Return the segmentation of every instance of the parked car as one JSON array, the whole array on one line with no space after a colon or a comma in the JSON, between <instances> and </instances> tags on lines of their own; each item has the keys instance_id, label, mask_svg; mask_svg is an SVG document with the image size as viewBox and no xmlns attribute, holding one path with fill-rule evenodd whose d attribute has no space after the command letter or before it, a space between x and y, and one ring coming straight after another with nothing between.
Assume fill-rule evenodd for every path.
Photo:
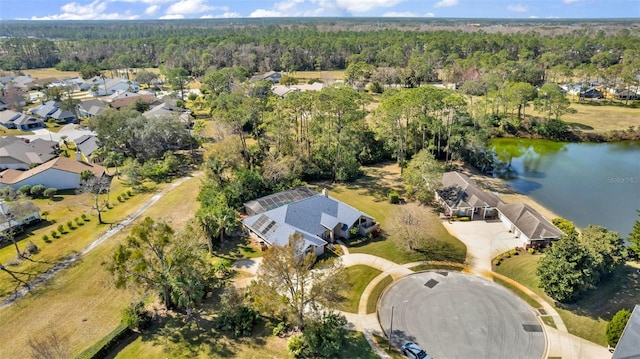
<instances>
[{"instance_id":1,"label":"parked car","mask_svg":"<svg viewBox=\"0 0 640 359\"><path fill-rule=\"evenodd\" d=\"M415 343L408 341L402 345L402 353L406 356L411 359L432 359L422 348Z\"/></svg>"}]
</instances>

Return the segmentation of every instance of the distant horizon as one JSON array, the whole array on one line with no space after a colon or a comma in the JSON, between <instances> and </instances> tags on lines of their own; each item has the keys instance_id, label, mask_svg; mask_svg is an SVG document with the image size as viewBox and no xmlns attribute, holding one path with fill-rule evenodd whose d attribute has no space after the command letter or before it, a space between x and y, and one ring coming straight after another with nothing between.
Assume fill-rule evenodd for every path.
<instances>
[{"instance_id":1,"label":"distant horizon","mask_svg":"<svg viewBox=\"0 0 640 359\"><path fill-rule=\"evenodd\" d=\"M234 19L301 18L318 19L349 18L353 19L364 18L455 19L518 20L640 20L640 1L636 0L370 0L242 0L238 1L208 0L30 0L28 7L23 0L1 0L0 5L0 21L69 20L154 20L199 19Z\"/></svg>"}]
</instances>

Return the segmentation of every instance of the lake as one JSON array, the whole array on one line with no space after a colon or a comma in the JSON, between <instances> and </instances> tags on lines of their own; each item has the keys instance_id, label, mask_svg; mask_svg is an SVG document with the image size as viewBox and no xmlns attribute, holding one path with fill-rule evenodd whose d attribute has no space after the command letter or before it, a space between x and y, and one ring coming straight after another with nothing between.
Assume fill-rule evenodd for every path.
<instances>
[{"instance_id":1,"label":"lake","mask_svg":"<svg viewBox=\"0 0 640 359\"><path fill-rule=\"evenodd\" d=\"M530 196L557 214L572 221L579 227L583 228L590 224L600 225L616 231L626 238L631 231L634 223L639 218L636 210L640 209L640 142L594 143L566 143L532 139L523 139L501 138L492 140L492 149L501 161L510 163L515 175L505 180L509 186L518 192Z\"/></svg>"}]
</instances>

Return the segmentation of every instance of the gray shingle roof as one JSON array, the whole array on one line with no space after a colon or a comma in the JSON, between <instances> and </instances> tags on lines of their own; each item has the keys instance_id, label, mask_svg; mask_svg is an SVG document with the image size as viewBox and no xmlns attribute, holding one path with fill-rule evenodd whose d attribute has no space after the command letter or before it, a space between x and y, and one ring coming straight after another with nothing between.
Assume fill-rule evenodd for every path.
<instances>
[{"instance_id":1,"label":"gray shingle roof","mask_svg":"<svg viewBox=\"0 0 640 359\"><path fill-rule=\"evenodd\" d=\"M508 204L500 203L498 206L498 210L505 216L525 235L530 239L557 238L564 234L560 230L537 211L526 204Z\"/></svg>"},{"instance_id":2,"label":"gray shingle roof","mask_svg":"<svg viewBox=\"0 0 640 359\"><path fill-rule=\"evenodd\" d=\"M274 245L288 245L289 236L296 232L302 234L305 240L305 249L310 245L321 246L328 243L319 237L328 229L332 230L341 223L348 228L358 221L361 216L369 216L346 204L332 198L319 194L286 204L282 204L278 207L257 214L244 220L243 223L264 240Z\"/></svg>"},{"instance_id":3,"label":"gray shingle roof","mask_svg":"<svg viewBox=\"0 0 640 359\"><path fill-rule=\"evenodd\" d=\"M318 194L306 187L297 187L295 188L277 193L263 197L244 203L245 212L251 216L268 211L268 210L312 196Z\"/></svg>"},{"instance_id":4,"label":"gray shingle roof","mask_svg":"<svg viewBox=\"0 0 640 359\"><path fill-rule=\"evenodd\" d=\"M452 208L489 207L495 207L502 201L495 195L483 190L472 180L467 176L458 172L452 171L443 174L442 184L443 186L438 192L439 196Z\"/></svg>"},{"instance_id":5,"label":"gray shingle roof","mask_svg":"<svg viewBox=\"0 0 640 359\"><path fill-rule=\"evenodd\" d=\"M74 140L76 146L84 155L88 157L95 151L99 148L98 140L96 136L88 135L84 135Z\"/></svg>"},{"instance_id":6,"label":"gray shingle roof","mask_svg":"<svg viewBox=\"0 0 640 359\"><path fill-rule=\"evenodd\" d=\"M640 359L640 305L636 305L619 340L611 359Z\"/></svg>"}]
</instances>

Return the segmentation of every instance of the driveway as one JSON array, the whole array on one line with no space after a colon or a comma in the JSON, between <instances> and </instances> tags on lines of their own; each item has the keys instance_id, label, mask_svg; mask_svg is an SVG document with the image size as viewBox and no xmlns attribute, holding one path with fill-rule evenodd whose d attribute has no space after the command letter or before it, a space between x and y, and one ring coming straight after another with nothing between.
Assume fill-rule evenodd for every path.
<instances>
[{"instance_id":1,"label":"driveway","mask_svg":"<svg viewBox=\"0 0 640 359\"><path fill-rule=\"evenodd\" d=\"M416 341L434 358L465 358L490 359L499 358L540 359L545 352L546 344L545 333L533 309L507 289L475 275L444 271L428 271L410 275L393 283L383 295L379 302L378 311L381 326L390 334L393 345L399 347L404 340ZM392 332L390 331L392 306L394 314Z\"/></svg>"},{"instance_id":2,"label":"driveway","mask_svg":"<svg viewBox=\"0 0 640 359\"><path fill-rule=\"evenodd\" d=\"M463 242L467 247L467 257L468 265L480 273L491 271L491 261L494 257L511 249L518 247L522 247L522 241L518 238L514 238L513 234L509 232L501 221L497 220L485 221L477 220L465 222L456 221L450 223L446 221L443 223L448 232Z\"/></svg>"},{"instance_id":3,"label":"driveway","mask_svg":"<svg viewBox=\"0 0 640 359\"><path fill-rule=\"evenodd\" d=\"M84 135L95 135L95 133L87 129L81 129L78 125L72 124L67 124L61 128L59 132L52 132L45 128L38 129L32 130L33 135L19 135L15 137L23 138L31 140L40 139L57 141L61 141L62 136L66 136L70 140L75 140L80 137Z\"/></svg>"}]
</instances>

